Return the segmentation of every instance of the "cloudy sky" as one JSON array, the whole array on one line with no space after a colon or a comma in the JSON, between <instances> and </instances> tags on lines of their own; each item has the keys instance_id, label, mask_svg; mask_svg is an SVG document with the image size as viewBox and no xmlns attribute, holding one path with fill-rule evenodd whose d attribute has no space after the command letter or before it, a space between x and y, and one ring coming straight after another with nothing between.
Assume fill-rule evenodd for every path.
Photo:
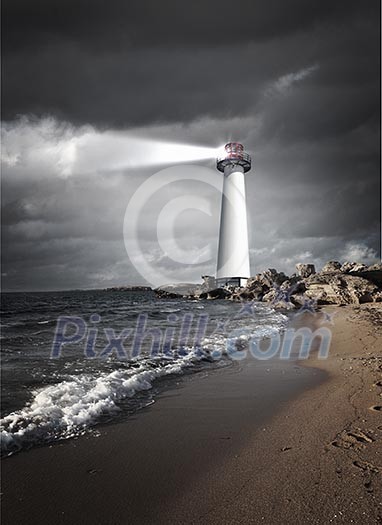
<instances>
[{"instance_id":1,"label":"cloudy sky","mask_svg":"<svg viewBox=\"0 0 382 525\"><path fill-rule=\"evenodd\" d=\"M177 2L166 0L3 0L2 215L2 285L4 290L48 290L103 287L127 284L162 284L174 281L198 281L201 274L215 273L221 178L214 168L215 149L229 140L241 141L253 158L253 170L246 175L252 273L271 267L291 273L296 262L314 262L319 267L328 259L374 261L380 259L380 10L380 0L258 0Z\"/></svg>"}]
</instances>

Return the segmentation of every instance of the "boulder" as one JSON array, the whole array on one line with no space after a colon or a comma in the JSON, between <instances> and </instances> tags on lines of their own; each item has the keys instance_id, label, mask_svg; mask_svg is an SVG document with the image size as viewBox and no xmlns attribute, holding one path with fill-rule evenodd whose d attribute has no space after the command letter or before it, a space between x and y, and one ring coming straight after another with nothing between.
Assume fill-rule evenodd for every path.
<instances>
[{"instance_id":1,"label":"boulder","mask_svg":"<svg viewBox=\"0 0 382 525\"><path fill-rule=\"evenodd\" d=\"M290 297L290 301L296 308L300 308L302 306L306 304L307 298L305 294L301 293L296 293L298 294L293 295Z\"/></svg>"},{"instance_id":2,"label":"boulder","mask_svg":"<svg viewBox=\"0 0 382 525\"><path fill-rule=\"evenodd\" d=\"M216 289L201 293L199 297L202 299L214 300L219 299L226 299L231 297L232 294L233 293L224 288L216 288Z\"/></svg>"},{"instance_id":3,"label":"boulder","mask_svg":"<svg viewBox=\"0 0 382 525\"><path fill-rule=\"evenodd\" d=\"M320 273L330 273L335 272L341 269L341 264L337 261L330 261L325 264Z\"/></svg>"},{"instance_id":4,"label":"boulder","mask_svg":"<svg viewBox=\"0 0 382 525\"><path fill-rule=\"evenodd\" d=\"M236 294L233 294L232 299L237 298L237 300L259 301L262 301L264 294L263 289L261 288L254 288L250 290L246 289L240 291Z\"/></svg>"},{"instance_id":5,"label":"boulder","mask_svg":"<svg viewBox=\"0 0 382 525\"><path fill-rule=\"evenodd\" d=\"M275 300L276 294L276 290L274 289L272 289L269 291L263 296L262 301L267 302L271 302Z\"/></svg>"},{"instance_id":6,"label":"boulder","mask_svg":"<svg viewBox=\"0 0 382 525\"><path fill-rule=\"evenodd\" d=\"M295 308L295 304L291 301L291 297L288 290L279 288L274 288L264 295L262 301L272 303L272 307L277 308L290 310Z\"/></svg>"},{"instance_id":7,"label":"boulder","mask_svg":"<svg viewBox=\"0 0 382 525\"><path fill-rule=\"evenodd\" d=\"M347 261L343 263L340 269L341 272L345 273L349 273L354 267L357 263Z\"/></svg>"},{"instance_id":8,"label":"boulder","mask_svg":"<svg viewBox=\"0 0 382 525\"><path fill-rule=\"evenodd\" d=\"M316 274L305 280L306 289L305 294L308 298L316 300L318 304L358 304L373 301L373 296L378 290L377 286L364 278L348 274L343 274L338 272L334 274L332 273L325 274L325 273Z\"/></svg>"},{"instance_id":9,"label":"boulder","mask_svg":"<svg viewBox=\"0 0 382 525\"><path fill-rule=\"evenodd\" d=\"M372 265L367 268L368 271L382 271L382 263L377 263Z\"/></svg>"},{"instance_id":10,"label":"boulder","mask_svg":"<svg viewBox=\"0 0 382 525\"><path fill-rule=\"evenodd\" d=\"M304 292L306 288L304 280L292 276L292 277L285 281L281 284L280 289L281 290L288 292L290 295L302 293Z\"/></svg>"},{"instance_id":11,"label":"boulder","mask_svg":"<svg viewBox=\"0 0 382 525\"><path fill-rule=\"evenodd\" d=\"M268 290L272 288L276 285L280 285L287 280L287 276L282 272L278 272L274 269L269 269L257 275L256 276L248 279L246 288L250 290L261 287L264 291Z\"/></svg>"},{"instance_id":12,"label":"boulder","mask_svg":"<svg viewBox=\"0 0 382 525\"><path fill-rule=\"evenodd\" d=\"M354 265L350 271L348 272L351 273L355 272L354 273L366 271L368 268L365 264L361 263L354 263Z\"/></svg>"},{"instance_id":13,"label":"boulder","mask_svg":"<svg viewBox=\"0 0 382 525\"><path fill-rule=\"evenodd\" d=\"M296 269L298 276L303 277L301 278L306 278L316 273L315 267L314 264L309 264L299 263L297 264L296 265Z\"/></svg>"},{"instance_id":14,"label":"boulder","mask_svg":"<svg viewBox=\"0 0 382 525\"><path fill-rule=\"evenodd\" d=\"M206 275L204 275L202 276L203 282L201 286L201 292L210 291L208 290L216 289L216 281L215 277Z\"/></svg>"},{"instance_id":15,"label":"boulder","mask_svg":"<svg viewBox=\"0 0 382 525\"><path fill-rule=\"evenodd\" d=\"M341 272L356 276L361 277L370 281L380 287L382 287L382 264L378 263L370 266L366 266L366 265L362 263L352 262L354 263L346 262L341 266Z\"/></svg>"},{"instance_id":16,"label":"boulder","mask_svg":"<svg viewBox=\"0 0 382 525\"><path fill-rule=\"evenodd\" d=\"M296 307L294 303L290 301L279 300L273 302L272 305L273 308L287 310L294 310Z\"/></svg>"},{"instance_id":17,"label":"boulder","mask_svg":"<svg viewBox=\"0 0 382 525\"><path fill-rule=\"evenodd\" d=\"M382 291L380 290L378 291L373 294L372 293L372 298L374 302L382 302Z\"/></svg>"},{"instance_id":18,"label":"boulder","mask_svg":"<svg viewBox=\"0 0 382 525\"><path fill-rule=\"evenodd\" d=\"M357 272L357 276L361 277L368 280L376 285L381 289L382 287L382 270L368 270L360 272Z\"/></svg>"},{"instance_id":19,"label":"boulder","mask_svg":"<svg viewBox=\"0 0 382 525\"><path fill-rule=\"evenodd\" d=\"M340 269L341 272L346 273L359 272L366 271L368 268L365 264L356 262L350 262L346 261L348 262L343 263Z\"/></svg>"}]
</instances>

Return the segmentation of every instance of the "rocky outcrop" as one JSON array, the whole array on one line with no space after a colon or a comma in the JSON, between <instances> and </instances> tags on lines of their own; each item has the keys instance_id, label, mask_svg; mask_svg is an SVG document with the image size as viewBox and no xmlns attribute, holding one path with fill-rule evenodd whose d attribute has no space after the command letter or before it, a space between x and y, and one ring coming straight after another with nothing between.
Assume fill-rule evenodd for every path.
<instances>
[{"instance_id":1,"label":"rocky outcrop","mask_svg":"<svg viewBox=\"0 0 382 525\"><path fill-rule=\"evenodd\" d=\"M298 307L308 299L318 304L358 304L380 300L382 280L382 265L375 265L370 268L361 263L355 263L347 262L341 265L338 261L331 261L326 263L320 272L312 274L304 278L302 274L298 289L291 290L290 297L290 301ZM303 265L296 265L297 273L303 273L305 269Z\"/></svg>"},{"instance_id":2,"label":"rocky outcrop","mask_svg":"<svg viewBox=\"0 0 382 525\"><path fill-rule=\"evenodd\" d=\"M224 288L216 288L216 289L201 293L199 297L201 299L207 299L211 300L220 299L226 299L231 297L232 296L232 292Z\"/></svg>"},{"instance_id":3,"label":"rocky outcrop","mask_svg":"<svg viewBox=\"0 0 382 525\"><path fill-rule=\"evenodd\" d=\"M379 287L382 287L382 264L378 263L370 266L368 266L362 263L352 262L345 262L341 267L340 272L358 276L370 281Z\"/></svg>"},{"instance_id":4,"label":"rocky outcrop","mask_svg":"<svg viewBox=\"0 0 382 525\"><path fill-rule=\"evenodd\" d=\"M250 290L255 288L259 286L264 286L269 289L275 285L280 285L289 278L282 272L278 272L274 269L269 269L257 275L256 276L248 279L247 283L246 288Z\"/></svg>"},{"instance_id":5,"label":"rocky outcrop","mask_svg":"<svg viewBox=\"0 0 382 525\"><path fill-rule=\"evenodd\" d=\"M330 261L324 265L321 271L316 273L314 264L296 264L296 274L288 278L284 274L271 269L257 275L249 280L246 288L236 293L235 298L242 300L248 299L269 302L275 307L288 308L299 308L307 303L314 304L358 304L375 301L382 301L382 264L376 264L368 267L362 263L348 262L342 264L337 261Z\"/></svg>"},{"instance_id":6,"label":"rocky outcrop","mask_svg":"<svg viewBox=\"0 0 382 525\"><path fill-rule=\"evenodd\" d=\"M212 300L227 299L234 301L261 301L270 303L273 307L286 309L299 308L308 304L310 309L313 305L336 304L359 304L367 302L382 301L382 265L378 264L368 267L361 263L330 261L324 265L321 271L316 272L314 264L296 264L296 274L289 277L282 272L278 272L274 269L269 269L248 279L246 287L229 287L209 289L216 281L208 276L204 277L204 283L200 285L170 285L154 290L157 296L163 298L196 298Z\"/></svg>"},{"instance_id":7,"label":"rocky outcrop","mask_svg":"<svg viewBox=\"0 0 382 525\"><path fill-rule=\"evenodd\" d=\"M372 265L367 268L368 271L381 271L382 273L382 263L377 263L373 265Z\"/></svg>"},{"instance_id":8,"label":"rocky outcrop","mask_svg":"<svg viewBox=\"0 0 382 525\"><path fill-rule=\"evenodd\" d=\"M356 276L339 272L325 273L317 274L308 278L305 282L306 290L305 295L311 299L317 301L317 304L359 304L373 301L373 295L378 291L378 287L366 279Z\"/></svg>"},{"instance_id":9,"label":"rocky outcrop","mask_svg":"<svg viewBox=\"0 0 382 525\"><path fill-rule=\"evenodd\" d=\"M328 261L324 266L321 271L321 273L330 273L335 272L341 269L341 263L340 263L337 261Z\"/></svg>"},{"instance_id":10,"label":"rocky outcrop","mask_svg":"<svg viewBox=\"0 0 382 525\"><path fill-rule=\"evenodd\" d=\"M367 270L368 268L365 264L361 263L351 262L346 262L344 263L343 263L340 269L342 273L350 273L361 272Z\"/></svg>"},{"instance_id":11,"label":"rocky outcrop","mask_svg":"<svg viewBox=\"0 0 382 525\"><path fill-rule=\"evenodd\" d=\"M382 287L382 270L368 270L370 269L366 270L366 271L355 274L366 279L372 282L380 288Z\"/></svg>"},{"instance_id":12,"label":"rocky outcrop","mask_svg":"<svg viewBox=\"0 0 382 525\"><path fill-rule=\"evenodd\" d=\"M297 275L303 278L307 278L311 275L315 274L316 273L315 266L314 264L310 264L298 263L296 266Z\"/></svg>"}]
</instances>

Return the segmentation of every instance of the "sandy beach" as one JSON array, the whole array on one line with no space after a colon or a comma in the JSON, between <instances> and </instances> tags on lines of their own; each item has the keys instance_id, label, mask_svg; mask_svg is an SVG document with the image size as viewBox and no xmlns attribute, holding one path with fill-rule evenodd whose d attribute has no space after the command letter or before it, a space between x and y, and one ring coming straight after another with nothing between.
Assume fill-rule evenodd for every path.
<instances>
[{"instance_id":1,"label":"sandy beach","mask_svg":"<svg viewBox=\"0 0 382 525\"><path fill-rule=\"evenodd\" d=\"M306 361L272 366L273 380L254 386L258 367L268 365L251 359L217 370L187 376L161 394L153 405L122 422L97 428L96 434L19 453L2 461L3 524L66 523L101 524L152 523L265 523L270 524L323 523L382 523L382 317L381 303L351 307L326 307L325 311L333 314L333 338L328 360L319 360L313 355ZM306 313L299 323L312 326L311 315Z\"/></svg>"}]
</instances>

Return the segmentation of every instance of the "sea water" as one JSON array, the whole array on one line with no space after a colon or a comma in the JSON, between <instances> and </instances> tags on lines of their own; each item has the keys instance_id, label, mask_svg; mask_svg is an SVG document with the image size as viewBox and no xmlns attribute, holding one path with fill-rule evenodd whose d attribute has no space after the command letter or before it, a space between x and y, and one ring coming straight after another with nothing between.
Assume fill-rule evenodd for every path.
<instances>
[{"instance_id":1,"label":"sea water","mask_svg":"<svg viewBox=\"0 0 382 525\"><path fill-rule=\"evenodd\" d=\"M2 397L1 432L2 454L8 455L22 449L75 437L94 430L97 424L119 420L154 402L157 395L183 375L232 365L233 361L226 354L227 341L232 333L239 334L243 328L243 345L249 333L257 337L266 337L284 329L288 320L285 314L261 303L244 304L221 300L207 301L176 299L157 299L153 292L92 290L84 291L2 294L2 328L1 341L2 363ZM52 358L52 347L59 317L82 319L88 330L93 329L93 357L89 358L85 347L89 334L76 343L62 345L58 356ZM137 356L131 352L138 319L145 315L146 330L154 332L168 342L166 352L162 347L153 352L153 336L144 337ZM105 328L118 336L124 329L132 335L122 342L125 355L113 350L102 354L108 343ZM186 318L190 327L188 338L180 343L181 326ZM95 318L96 313L97 326L90 321Z\"/></svg>"}]
</instances>

